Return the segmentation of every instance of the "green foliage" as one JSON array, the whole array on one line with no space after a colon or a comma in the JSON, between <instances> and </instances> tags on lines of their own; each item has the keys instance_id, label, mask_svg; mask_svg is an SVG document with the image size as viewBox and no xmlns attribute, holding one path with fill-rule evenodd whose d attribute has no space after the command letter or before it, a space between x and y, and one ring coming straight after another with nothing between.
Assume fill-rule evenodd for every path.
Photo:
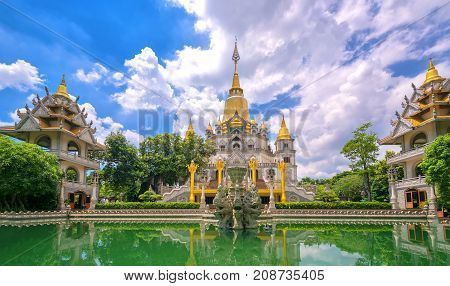
<instances>
[{"instance_id":1,"label":"green foliage","mask_svg":"<svg viewBox=\"0 0 450 286\"><path fill-rule=\"evenodd\" d=\"M347 172L345 176L340 177L334 184L332 187L335 191L341 200L356 201L362 200L361 193L364 189L364 185L362 177L357 173L349 173Z\"/></svg>"},{"instance_id":2,"label":"green foliage","mask_svg":"<svg viewBox=\"0 0 450 286\"><path fill-rule=\"evenodd\" d=\"M122 133L118 132L116 133L112 133L105 139L106 150L101 154L100 158L105 167L100 174L102 180L105 185L104 191L108 190L110 196L127 200L136 200L140 188L141 182L145 175L145 167L140 159L137 148L127 141L125 137Z\"/></svg>"},{"instance_id":3,"label":"green foliage","mask_svg":"<svg viewBox=\"0 0 450 286\"><path fill-rule=\"evenodd\" d=\"M391 209L390 203L380 202L288 202L286 203L276 203L276 208L279 209Z\"/></svg>"},{"instance_id":4,"label":"green foliage","mask_svg":"<svg viewBox=\"0 0 450 286\"><path fill-rule=\"evenodd\" d=\"M56 156L46 152L37 146L33 144L15 142L6 136L0 135L0 210L8 211L11 210L17 211L24 210L52 210L56 208L58 199L59 189L59 184L63 174L59 167L59 162Z\"/></svg>"},{"instance_id":5,"label":"green foliage","mask_svg":"<svg viewBox=\"0 0 450 286\"><path fill-rule=\"evenodd\" d=\"M198 209L200 205L199 203L189 202L117 202L113 203L96 204L96 209Z\"/></svg>"},{"instance_id":6,"label":"green foliage","mask_svg":"<svg viewBox=\"0 0 450 286\"><path fill-rule=\"evenodd\" d=\"M308 177L303 177L305 178L301 178L298 182L298 185L302 186L307 185L321 185L329 183L329 180L331 179L322 178L316 179Z\"/></svg>"},{"instance_id":7,"label":"green foliage","mask_svg":"<svg viewBox=\"0 0 450 286\"><path fill-rule=\"evenodd\" d=\"M363 177L365 186L367 192L368 200L371 201L372 197L370 185L370 173L372 165L376 162L377 157L379 148L377 144L377 137L375 133L369 131L369 129L373 124L369 122L363 124L356 129L353 133L353 138L346 143L342 149L341 152L345 157L351 161L350 167L351 167L353 171L359 171Z\"/></svg>"},{"instance_id":8,"label":"green foliage","mask_svg":"<svg viewBox=\"0 0 450 286\"><path fill-rule=\"evenodd\" d=\"M425 174L427 183L437 186L437 192L438 202L440 206L445 208L448 210L450 206L450 134L449 133L437 137L425 150L424 158L420 165Z\"/></svg>"},{"instance_id":9,"label":"green foliage","mask_svg":"<svg viewBox=\"0 0 450 286\"><path fill-rule=\"evenodd\" d=\"M162 199L162 196L158 194L157 194L153 191L149 190L143 193L144 194L139 195L139 200L143 202L154 202Z\"/></svg>"},{"instance_id":10,"label":"green foliage","mask_svg":"<svg viewBox=\"0 0 450 286\"><path fill-rule=\"evenodd\" d=\"M335 192L332 190L327 190L325 186L321 185L319 185L318 187L317 185L317 190L315 195L314 200L318 201L329 202L333 202L338 200L339 199Z\"/></svg>"},{"instance_id":11,"label":"green foliage","mask_svg":"<svg viewBox=\"0 0 450 286\"><path fill-rule=\"evenodd\" d=\"M214 151L214 147L211 142L196 135L190 136L183 140L179 135L175 134L163 133L165 134L159 134L153 137L147 137L140 145L140 154L148 172L146 181L153 182L154 187L159 182L172 185L176 183L184 183L188 177L187 165L193 160L198 166L197 173L207 165L210 156Z\"/></svg>"}]
</instances>

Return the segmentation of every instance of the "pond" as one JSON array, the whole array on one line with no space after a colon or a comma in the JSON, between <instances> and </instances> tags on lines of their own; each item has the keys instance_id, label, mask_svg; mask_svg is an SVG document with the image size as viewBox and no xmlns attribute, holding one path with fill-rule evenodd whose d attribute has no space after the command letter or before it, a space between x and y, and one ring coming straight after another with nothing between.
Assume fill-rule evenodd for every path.
<instances>
[{"instance_id":1,"label":"pond","mask_svg":"<svg viewBox=\"0 0 450 286\"><path fill-rule=\"evenodd\" d=\"M74 222L65 221L57 224L21 227L15 226L0 226L0 265L153 265L164 266L187 265L353 265L450 265L450 226L441 225L433 226L416 224L384 225L360 224L356 225L344 224L279 224L272 228L265 227L252 231L219 231L213 225L185 224Z\"/></svg>"}]
</instances>

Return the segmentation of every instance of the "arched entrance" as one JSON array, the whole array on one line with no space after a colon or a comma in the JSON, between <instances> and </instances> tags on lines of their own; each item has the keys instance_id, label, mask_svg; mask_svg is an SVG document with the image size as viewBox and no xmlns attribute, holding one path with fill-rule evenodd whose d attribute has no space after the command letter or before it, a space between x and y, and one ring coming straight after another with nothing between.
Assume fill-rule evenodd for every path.
<instances>
[{"instance_id":1,"label":"arched entrance","mask_svg":"<svg viewBox=\"0 0 450 286\"><path fill-rule=\"evenodd\" d=\"M69 193L69 204L71 209L89 209L90 207L91 199L90 195L86 195L84 192L80 191L77 191L73 193Z\"/></svg>"},{"instance_id":2,"label":"arched entrance","mask_svg":"<svg viewBox=\"0 0 450 286\"><path fill-rule=\"evenodd\" d=\"M413 189L411 189L406 191L405 192L406 208L408 209L412 209L423 208L426 202L427 198L427 196L426 191Z\"/></svg>"}]
</instances>

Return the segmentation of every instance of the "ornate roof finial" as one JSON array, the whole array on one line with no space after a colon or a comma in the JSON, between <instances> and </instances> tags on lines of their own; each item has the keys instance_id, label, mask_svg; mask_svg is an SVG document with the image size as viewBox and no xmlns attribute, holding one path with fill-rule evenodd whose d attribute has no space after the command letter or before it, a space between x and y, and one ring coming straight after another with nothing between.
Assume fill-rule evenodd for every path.
<instances>
[{"instance_id":1,"label":"ornate roof finial","mask_svg":"<svg viewBox=\"0 0 450 286\"><path fill-rule=\"evenodd\" d=\"M69 95L67 91L67 85L66 87L65 77L63 73L62 78L60 84L55 94L63 96L69 99L70 99Z\"/></svg>"},{"instance_id":2,"label":"ornate roof finial","mask_svg":"<svg viewBox=\"0 0 450 286\"><path fill-rule=\"evenodd\" d=\"M288 129L286 125L284 115L282 120L281 125L277 138L277 140L290 139L292 139Z\"/></svg>"},{"instance_id":3,"label":"ornate roof finial","mask_svg":"<svg viewBox=\"0 0 450 286\"><path fill-rule=\"evenodd\" d=\"M429 83L433 81L439 80L443 80L443 78L439 75L437 70L434 65L432 61L432 58L429 59L428 69L426 73L426 78L424 82L421 87L422 87Z\"/></svg>"},{"instance_id":4,"label":"ornate roof finial","mask_svg":"<svg viewBox=\"0 0 450 286\"><path fill-rule=\"evenodd\" d=\"M194 133L194 129L192 123L192 118L190 118L189 121L189 125L187 131L185 133L185 138L187 138L193 135L194 135L195 131Z\"/></svg>"},{"instance_id":5,"label":"ornate roof finial","mask_svg":"<svg viewBox=\"0 0 450 286\"><path fill-rule=\"evenodd\" d=\"M237 38L235 38L235 44L234 51L232 57L232 61L233 59L235 67L234 69L234 73L233 77L232 86L230 90L230 96L232 95L236 95L237 93L240 95L242 95L242 90L240 86L238 71L238 62L240 58L239 53L237 47Z\"/></svg>"}]
</instances>

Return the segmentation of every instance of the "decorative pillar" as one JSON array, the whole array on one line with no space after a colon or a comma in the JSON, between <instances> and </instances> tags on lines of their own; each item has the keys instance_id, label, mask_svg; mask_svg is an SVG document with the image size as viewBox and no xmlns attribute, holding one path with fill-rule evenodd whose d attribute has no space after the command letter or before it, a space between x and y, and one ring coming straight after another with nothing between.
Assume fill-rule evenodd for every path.
<instances>
[{"instance_id":1,"label":"decorative pillar","mask_svg":"<svg viewBox=\"0 0 450 286\"><path fill-rule=\"evenodd\" d=\"M98 174L96 170L93 175L93 189L91 198L90 209L95 209L96 204L98 201Z\"/></svg>"},{"instance_id":2,"label":"decorative pillar","mask_svg":"<svg viewBox=\"0 0 450 286\"><path fill-rule=\"evenodd\" d=\"M66 208L64 196L64 190L65 192L64 183L65 182L61 181L60 195L59 202L60 206L60 210L65 210Z\"/></svg>"},{"instance_id":3,"label":"decorative pillar","mask_svg":"<svg viewBox=\"0 0 450 286\"><path fill-rule=\"evenodd\" d=\"M193 160L192 160L190 164L189 166L188 164L188 170L190 173L190 202L194 202L195 201L194 190L194 181L195 173L197 169L198 165L195 164Z\"/></svg>"},{"instance_id":4,"label":"decorative pillar","mask_svg":"<svg viewBox=\"0 0 450 286\"><path fill-rule=\"evenodd\" d=\"M258 161L254 158L252 158L249 162L249 167L251 168L252 174L252 180L255 185L256 185L256 170L258 163Z\"/></svg>"},{"instance_id":5,"label":"decorative pillar","mask_svg":"<svg viewBox=\"0 0 450 286\"><path fill-rule=\"evenodd\" d=\"M216 168L218 172L218 179L217 177L218 182L218 186L220 186L222 182L222 172L224 168L224 164L225 165L223 160L222 159L218 159L216 163Z\"/></svg>"},{"instance_id":6,"label":"decorative pillar","mask_svg":"<svg viewBox=\"0 0 450 286\"><path fill-rule=\"evenodd\" d=\"M277 163L277 166L280 172L281 190L281 201L282 203L286 202L286 198L285 183L285 172L287 165L288 164L283 161L281 161Z\"/></svg>"},{"instance_id":7,"label":"decorative pillar","mask_svg":"<svg viewBox=\"0 0 450 286\"><path fill-rule=\"evenodd\" d=\"M268 207L269 212L274 211L276 208L275 204L274 191L274 184L275 170L273 169L269 169L268 172L269 188L270 192L269 203L269 209Z\"/></svg>"},{"instance_id":8,"label":"decorative pillar","mask_svg":"<svg viewBox=\"0 0 450 286\"><path fill-rule=\"evenodd\" d=\"M398 201L397 196L397 192L395 184L396 180L396 169L392 166L391 165L388 171L389 188L390 196L390 202L393 210L394 209L399 209Z\"/></svg>"},{"instance_id":9,"label":"decorative pillar","mask_svg":"<svg viewBox=\"0 0 450 286\"><path fill-rule=\"evenodd\" d=\"M428 216L429 218L433 218L437 216L437 201L435 191L435 186L433 185L431 185L431 189L430 196L428 202Z\"/></svg>"}]
</instances>

